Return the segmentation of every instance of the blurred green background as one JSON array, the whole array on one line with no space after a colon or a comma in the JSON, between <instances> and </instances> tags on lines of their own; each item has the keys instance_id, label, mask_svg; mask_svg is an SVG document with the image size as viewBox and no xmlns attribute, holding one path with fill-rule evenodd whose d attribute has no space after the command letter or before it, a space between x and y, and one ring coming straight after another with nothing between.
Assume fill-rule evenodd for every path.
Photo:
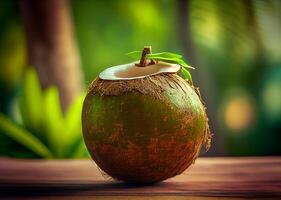
<instances>
[{"instance_id":1,"label":"blurred green background","mask_svg":"<svg viewBox=\"0 0 281 200\"><path fill-rule=\"evenodd\" d=\"M191 0L187 1L175 0L112 0L108 1L88 0L70 0L69 5L69 11L74 31L74 39L78 46L81 64L80 70L84 76L83 85L86 91L87 86L104 68L132 61L124 55L130 51L141 50L144 45L151 45L154 52L170 51L184 55L187 62L197 69L191 71L196 86L199 86L208 111L211 129L214 135L211 150L203 155L212 156L238 156L281 155L281 0L231 0L227 1L211 0ZM77 95L65 109L61 108L60 99L60 90L55 83L47 87L41 87L40 79L34 66L29 66L28 47L25 28L22 18L19 0L2 0L0 4L0 146L0 156L36 158L79 158L88 156L82 141L80 115L84 94Z\"/></svg>"}]
</instances>

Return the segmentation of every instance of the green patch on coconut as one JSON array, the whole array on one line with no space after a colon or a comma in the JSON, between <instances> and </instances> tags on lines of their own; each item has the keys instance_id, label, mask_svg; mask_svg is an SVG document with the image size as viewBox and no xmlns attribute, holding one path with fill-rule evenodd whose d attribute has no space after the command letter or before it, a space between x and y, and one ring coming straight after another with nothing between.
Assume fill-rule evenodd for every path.
<instances>
[{"instance_id":1,"label":"green patch on coconut","mask_svg":"<svg viewBox=\"0 0 281 200\"><path fill-rule=\"evenodd\" d=\"M152 54L150 48L144 48L143 52L134 52L129 54L130 56L141 55L140 61L109 68L100 73L99 77L94 80L89 87L87 95L84 101L82 116L83 134L87 148L100 169L115 179L135 183L152 183L162 181L182 173L193 163L199 154L202 144L209 148L211 137L206 112L200 96L199 90L193 86L191 76L188 70L190 68L182 59L180 55L166 52L164 53ZM183 79L177 73L181 70L187 76L188 80Z\"/></svg>"}]
</instances>

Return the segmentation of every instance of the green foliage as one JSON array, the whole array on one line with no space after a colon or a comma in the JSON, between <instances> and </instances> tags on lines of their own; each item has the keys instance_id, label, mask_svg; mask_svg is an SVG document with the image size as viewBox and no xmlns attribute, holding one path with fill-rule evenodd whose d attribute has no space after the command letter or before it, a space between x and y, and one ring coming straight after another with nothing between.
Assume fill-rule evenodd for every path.
<instances>
[{"instance_id":1,"label":"green foliage","mask_svg":"<svg viewBox=\"0 0 281 200\"><path fill-rule=\"evenodd\" d=\"M182 67L191 68L193 69L193 67L189 66L182 58L182 56L174 53L167 52L164 52L160 53L151 53L146 55L147 60L148 59L152 59L158 61L163 61L171 63L175 63L181 65ZM141 56L142 52L140 51L132 51L134 52L127 53L127 57L128 56L135 59L139 59Z\"/></svg>"},{"instance_id":2,"label":"green foliage","mask_svg":"<svg viewBox=\"0 0 281 200\"><path fill-rule=\"evenodd\" d=\"M23 128L17 125L8 118L4 116L4 115L0 113L0 128L1 132L5 133L11 138L20 144L21 144L27 148L40 156L41 156L45 158L52 158L53 156L52 154L46 146L37 138L32 134Z\"/></svg>"},{"instance_id":3,"label":"green foliage","mask_svg":"<svg viewBox=\"0 0 281 200\"><path fill-rule=\"evenodd\" d=\"M42 110L43 96L39 81L38 79L35 71L31 69L30 68L27 72L23 81L23 92L20 98L20 109L23 122L26 128L30 131L36 133L37 137L41 138L43 127L42 128L44 118L43 120Z\"/></svg>"},{"instance_id":4,"label":"green foliage","mask_svg":"<svg viewBox=\"0 0 281 200\"><path fill-rule=\"evenodd\" d=\"M188 68L190 69L194 69L194 68L190 66L184 61L182 56L178 54L167 52L162 52L160 53L151 53L146 55L147 60L148 59L151 59L157 61L163 61L165 62L179 64L181 67L181 71L185 79L186 79L192 83L192 77L189 71L188 72ZM141 58L142 52L143 51L135 51L131 52L126 54L126 55L134 59L138 59Z\"/></svg>"},{"instance_id":5,"label":"green foliage","mask_svg":"<svg viewBox=\"0 0 281 200\"><path fill-rule=\"evenodd\" d=\"M52 150L58 157L62 157L63 155L63 151L65 144L64 139L63 141L64 129L64 120L60 105L59 92L57 88L53 86L51 86L45 91L44 98L44 108L40 108L44 110L45 115L44 115L42 120L44 121L44 129L42 129L46 131L47 142Z\"/></svg>"},{"instance_id":6,"label":"green foliage","mask_svg":"<svg viewBox=\"0 0 281 200\"><path fill-rule=\"evenodd\" d=\"M182 67L181 71L185 79L189 80L192 84L193 83L191 74L190 73L187 69L183 68Z\"/></svg>"},{"instance_id":7,"label":"green foliage","mask_svg":"<svg viewBox=\"0 0 281 200\"><path fill-rule=\"evenodd\" d=\"M87 156L87 152L82 137L82 131L80 119L84 95L83 95L76 99L68 109L64 115L61 109L58 89L54 86L49 87L46 91L42 91L38 78L34 69L29 68L26 73L23 86L23 92L21 96L19 105L20 109L20 115L22 119L22 126L20 126L16 123L10 120L2 114L0 116L1 121L0 126L0 132L5 134L19 144L23 146L39 156L45 158L60 158L83 157Z\"/></svg>"}]
</instances>

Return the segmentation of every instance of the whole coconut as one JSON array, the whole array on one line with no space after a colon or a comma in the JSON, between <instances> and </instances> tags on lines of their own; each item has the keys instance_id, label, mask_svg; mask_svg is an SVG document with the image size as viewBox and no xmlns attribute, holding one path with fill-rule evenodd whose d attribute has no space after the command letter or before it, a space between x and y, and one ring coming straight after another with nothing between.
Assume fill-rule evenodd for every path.
<instances>
[{"instance_id":1,"label":"whole coconut","mask_svg":"<svg viewBox=\"0 0 281 200\"><path fill-rule=\"evenodd\" d=\"M123 66L119 66L110 68L91 83L83 105L82 120L84 139L89 152L96 163L103 171L115 179L135 183L152 183L162 181L182 173L186 169L193 163L198 156L202 144L205 143L209 146L210 136L208 121L204 106L196 89L185 80L176 74L174 68L179 66L166 63L157 63L150 66L142 67L137 67L133 63ZM105 78L108 73L114 74L112 80ZM161 70L167 66L173 69Z\"/></svg>"}]
</instances>

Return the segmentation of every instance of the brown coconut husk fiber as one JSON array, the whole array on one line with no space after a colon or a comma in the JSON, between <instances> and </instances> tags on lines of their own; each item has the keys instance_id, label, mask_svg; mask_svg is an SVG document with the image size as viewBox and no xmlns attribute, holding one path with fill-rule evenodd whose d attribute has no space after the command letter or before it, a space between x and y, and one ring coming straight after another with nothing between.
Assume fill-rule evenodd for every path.
<instances>
[{"instance_id":1,"label":"brown coconut husk fiber","mask_svg":"<svg viewBox=\"0 0 281 200\"><path fill-rule=\"evenodd\" d=\"M195 87L175 73L162 73L164 74L159 74L139 79L125 80L103 80L97 77L90 85L87 93L95 93L101 95L101 96L106 95L120 95L124 93L135 91L145 95L149 95L155 98L160 100L164 100L162 93L168 87L184 91L185 92L191 89L195 91L204 106L206 119L206 127L202 144L204 144L206 151L210 148L212 135L210 130L208 121L209 121L207 116L205 104L201 97L200 93L199 88ZM198 156L197 154L194 158L194 161Z\"/></svg>"}]
</instances>

